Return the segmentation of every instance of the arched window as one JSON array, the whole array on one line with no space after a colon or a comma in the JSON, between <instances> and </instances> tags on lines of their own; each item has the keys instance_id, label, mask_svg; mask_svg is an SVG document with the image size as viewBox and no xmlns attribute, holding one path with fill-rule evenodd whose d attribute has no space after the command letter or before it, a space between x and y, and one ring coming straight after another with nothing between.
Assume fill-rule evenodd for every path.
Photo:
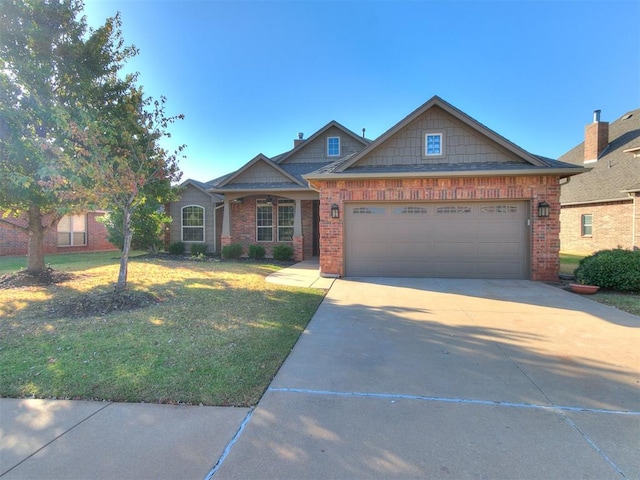
<instances>
[{"instance_id":1,"label":"arched window","mask_svg":"<svg viewBox=\"0 0 640 480\"><path fill-rule=\"evenodd\" d=\"M204 230L205 222L204 223L205 215L204 208L196 205L182 207L182 241L187 242L204 242L205 240Z\"/></svg>"}]
</instances>

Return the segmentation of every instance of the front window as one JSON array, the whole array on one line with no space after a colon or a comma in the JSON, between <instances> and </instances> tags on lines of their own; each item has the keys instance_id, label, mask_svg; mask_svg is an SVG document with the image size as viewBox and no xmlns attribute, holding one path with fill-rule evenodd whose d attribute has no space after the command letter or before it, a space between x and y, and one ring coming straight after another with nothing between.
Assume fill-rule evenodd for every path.
<instances>
[{"instance_id":1,"label":"front window","mask_svg":"<svg viewBox=\"0 0 640 480\"><path fill-rule=\"evenodd\" d=\"M439 156L443 155L443 139L441 133L426 133L425 136L425 156Z\"/></svg>"},{"instance_id":2,"label":"front window","mask_svg":"<svg viewBox=\"0 0 640 480\"><path fill-rule=\"evenodd\" d=\"M258 200L256 208L256 224L257 234L256 232L257 241L262 242L269 242L273 241L273 211L272 202L265 200Z\"/></svg>"},{"instance_id":3,"label":"front window","mask_svg":"<svg viewBox=\"0 0 640 480\"><path fill-rule=\"evenodd\" d=\"M199 206L187 206L182 208L182 240L186 242L204 242L204 208Z\"/></svg>"},{"instance_id":4,"label":"front window","mask_svg":"<svg viewBox=\"0 0 640 480\"><path fill-rule=\"evenodd\" d=\"M340 137L328 137L327 140L327 155L330 156L339 156L340 154Z\"/></svg>"},{"instance_id":5,"label":"front window","mask_svg":"<svg viewBox=\"0 0 640 480\"><path fill-rule=\"evenodd\" d=\"M582 236L588 237L592 236L592 214L583 214L581 217L581 232Z\"/></svg>"},{"instance_id":6,"label":"front window","mask_svg":"<svg viewBox=\"0 0 640 480\"><path fill-rule=\"evenodd\" d=\"M278 241L283 242L289 242L293 241L294 226L294 211L295 205L293 200L280 200L278 203Z\"/></svg>"},{"instance_id":7,"label":"front window","mask_svg":"<svg viewBox=\"0 0 640 480\"><path fill-rule=\"evenodd\" d=\"M67 246L83 246L87 244L86 223L86 215L68 215L63 217L58 223L57 228L57 245L62 247Z\"/></svg>"}]
</instances>

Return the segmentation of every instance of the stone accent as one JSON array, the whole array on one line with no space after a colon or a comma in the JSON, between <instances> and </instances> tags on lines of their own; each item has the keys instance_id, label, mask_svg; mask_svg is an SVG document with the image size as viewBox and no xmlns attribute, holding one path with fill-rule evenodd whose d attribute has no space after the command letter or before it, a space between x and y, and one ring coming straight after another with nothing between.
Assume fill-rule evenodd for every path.
<instances>
[{"instance_id":1,"label":"stone accent","mask_svg":"<svg viewBox=\"0 0 640 480\"><path fill-rule=\"evenodd\" d=\"M321 274L344 276L344 203L361 201L365 202L378 201L421 201L490 200L498 199L527 200L531 201L531 279L538 281L557 281L559 269L559 216L560 210L559 199L560 189L557 177L547 176L511 176L513 177L438 178L379 180L349 180L315 181L313 186L320 189L320 241L321 245L320 264ZM537 204L543 200L551 205L550 217L540 219L537 215ZM332 219L330 213L331 205L337 203L341 213L339 219Z\"/></svg>"}]
</instances>

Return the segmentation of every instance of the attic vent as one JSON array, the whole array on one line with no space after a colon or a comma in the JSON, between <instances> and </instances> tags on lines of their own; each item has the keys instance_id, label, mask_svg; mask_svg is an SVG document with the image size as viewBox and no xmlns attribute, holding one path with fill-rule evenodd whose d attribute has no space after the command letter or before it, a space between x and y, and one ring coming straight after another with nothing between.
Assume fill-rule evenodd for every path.
<instances>
[{"instance_id":1,"label":"attic vent","mask_svg":"<svg viewBox=\"0 0 640 480\"><path fill-rule=\"evenodd\" d=\"M631 113L629 113L625 115L622 118L622 120L626 120L631 118L634 115Z\"/></svg>"}]
</instances>

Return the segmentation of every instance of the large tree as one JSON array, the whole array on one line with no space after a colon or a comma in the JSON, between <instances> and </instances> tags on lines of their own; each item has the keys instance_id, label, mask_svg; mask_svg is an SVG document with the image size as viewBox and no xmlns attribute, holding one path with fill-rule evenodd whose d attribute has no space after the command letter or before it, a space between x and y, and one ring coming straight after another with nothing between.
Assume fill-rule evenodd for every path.
<instances>
[{"instance_id":1,"label":"large tree","mask_svg":"<svg viewBox=\"0 0 640 480\"><path fill-rule=\"evenodd\" d=\"M81 0L0 0L0 221L24 230L28 236L28 272L36 275L44 270L44 238L47 230L55 227L62 215L79 212L91 207L97 198L84 196L91 189L79 188L73 182L91 182L74 171L75 159L82 150L84 137L78 133L87 131L119 97L126 93L134 77L120 77L119 73L125 61L136 54L136 48L123 45L119 15L109 19L97 30L88 29L85 18L81 16L84 5ZM26 219L26 226L7 219L9 215L19 216Z\"/></svg>"}]
</instances>

